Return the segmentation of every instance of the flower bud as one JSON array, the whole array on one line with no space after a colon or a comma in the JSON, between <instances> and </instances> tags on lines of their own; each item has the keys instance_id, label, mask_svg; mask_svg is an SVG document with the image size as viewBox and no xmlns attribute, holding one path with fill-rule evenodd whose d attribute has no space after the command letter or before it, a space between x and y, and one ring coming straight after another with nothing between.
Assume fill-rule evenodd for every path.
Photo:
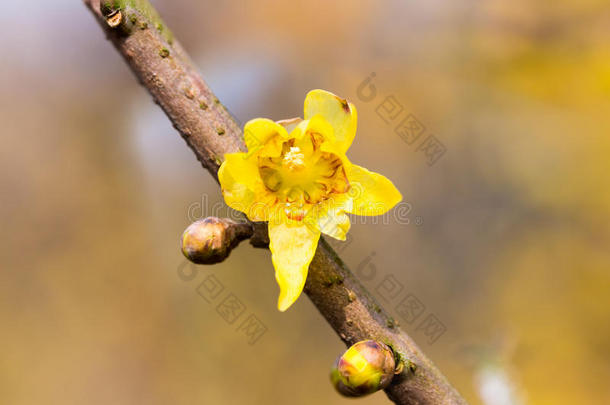
<instances>
[{"instance_id":1,"label":"flower bud","mask_svg":"<svg viewBox=\"0 0 610 405\"><path fill-rule=\"evenodd\" d=\"M214 217L209 217L192 223L185 231L182 236L182 251L185 257L191 261L198 264L212 264L221 262L227 258L234 247L242 240L248 238L252 235L252 229L250 225L246 223L238 223L228 219L221 219Z\"/></svg>"},{"instance_id":2,"label":"flower bud","mask_svg":"<svg viewBox=\"0 0 610 405\"><path fill-rule=\"evenodd\" d=\"M395 359L392 350L385 344L372 340L365 340L352 345L344 354L337 359L334 366L331 371L331 380L334 386L340 394L350 397L355 397L364 396L386 388L390 383L395 373Z\"/></svg>"}]
</instances>

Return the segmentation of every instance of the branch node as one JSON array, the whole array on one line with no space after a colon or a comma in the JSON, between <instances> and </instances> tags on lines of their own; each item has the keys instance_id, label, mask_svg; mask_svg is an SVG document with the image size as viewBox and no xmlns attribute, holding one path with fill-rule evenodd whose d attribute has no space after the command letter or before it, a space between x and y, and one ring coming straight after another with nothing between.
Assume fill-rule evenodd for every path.
<instances>
[{"instance_id":1,"label":"branch node","mask_svg":"<svg viewBox=\"0 0 610 405\"><path fill-rule=\"evenodd\" d=\"M106 22L110 28L115 28L119 27L123 20L123 13L119 9L115 10L105 17Z\"/></svg>"},{"instance_id":2,"label":"branch node","mask_svg":"<svg viewBox=\"0 0 610 405\"><path fill-rule=\"evenodd\" d=\"M170 56L170 51L166 48L164 47L159 50L159 56L162 58L166 58Z\"/></svg>"}]
</instances>

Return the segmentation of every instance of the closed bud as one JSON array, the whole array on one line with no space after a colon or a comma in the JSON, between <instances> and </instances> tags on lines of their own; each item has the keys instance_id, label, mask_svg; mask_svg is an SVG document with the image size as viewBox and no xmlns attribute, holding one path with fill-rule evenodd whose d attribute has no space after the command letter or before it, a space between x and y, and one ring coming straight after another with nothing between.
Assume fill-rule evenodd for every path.
<instances>
[{"instance_id":1,"label":"closed bud","mask_svg":"<svg viewBox=\"0 0 610 405\"><path fill-rule=\"evenodd\" d=\"M340 394L350 397L355 397L364 396L386 388L390 383L396 372L394 355L391 349L385 344L372 340L365 340L352 345L344 354L337 359L331 373L331 380L334 386Z\"/></svg>"},{"instance_id":2,"label":"closed bud","mask_svg":"<svg viewBox=\"0 0 610 405\"><path fill-rule=\"evenodd\" d=\"M248 238L252 235L252 229L250 225L246 223L238 223L229 219L221 219L214 217L209 217L192 223L185 231L182 236L182 251L185 257L191 261L198 264L212 264L221 262L228 257L232 249L242 240Z\"/></svg>"}]
</instances>

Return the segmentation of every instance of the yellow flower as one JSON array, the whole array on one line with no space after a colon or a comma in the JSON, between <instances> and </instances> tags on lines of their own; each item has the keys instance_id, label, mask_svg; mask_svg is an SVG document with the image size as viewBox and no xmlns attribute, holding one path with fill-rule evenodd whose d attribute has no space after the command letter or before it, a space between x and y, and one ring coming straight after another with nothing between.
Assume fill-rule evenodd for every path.
<instances>
[{"instance_id":1,"label":"yellow flower","mask_svg":"<svg viewBox=\"0 0 610 405\"><path fill-rule=\"evenodd\" d=\"M309 266L316 250L321 232L343 241L350 226L349 213L360 215L382 215L402 199L401 195L391 182L383 176L351 163L345 155L355 136L357 123L357 113L354 105L327 91L313 90L308 93L305 100L304 118L275 122L268 119L254 119L245 124L244 135L248 153L227 153L218 174L225 202L231 207L245 213L251 221L268 221L270 244L276 279L280 287L278 309L283 312L297 300L304 286Z\"/></svg>"}]
</instances>

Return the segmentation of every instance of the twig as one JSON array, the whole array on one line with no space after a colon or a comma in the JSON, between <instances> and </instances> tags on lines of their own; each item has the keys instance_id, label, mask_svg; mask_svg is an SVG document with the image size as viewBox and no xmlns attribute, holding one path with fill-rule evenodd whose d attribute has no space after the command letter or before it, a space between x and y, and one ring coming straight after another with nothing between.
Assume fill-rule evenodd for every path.
<instances>
[{"instance_id":1,"label":"twig","mask_svg":"<svg viewBox=\"0 0 610 405\"><path fill-rule=\"evenodd\" d=\"M147 88L204 167L216 178L218 169L225 153L246 151L241 130L201 77L188 56L147 0L84 0L104 29L108 37L123 56L143 86ZM395 378L386 392L390 399L398 404L467 404L407 334L400 330L393 320L349 270L325 240L321 238L316 254L310 266L305 291L320 312L344 342L349 345L364 339L374 339L388 344L408 365L399 378ZM107 7L102 12L100 5Z\"/></svg>"}]
</instances>

